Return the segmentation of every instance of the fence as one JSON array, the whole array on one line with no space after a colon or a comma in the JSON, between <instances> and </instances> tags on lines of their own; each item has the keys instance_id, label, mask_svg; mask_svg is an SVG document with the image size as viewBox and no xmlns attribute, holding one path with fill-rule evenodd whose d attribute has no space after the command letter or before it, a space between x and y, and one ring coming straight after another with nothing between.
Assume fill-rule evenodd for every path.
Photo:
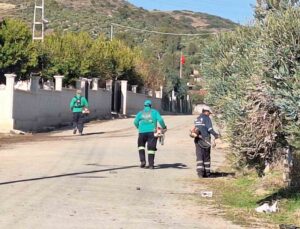
<instances>
[{"instance_id":1,"label":"fence","mask_svg":"<svg viewBox=\"0 0 300 229\"><path fill-rule=\"evenodd\" d=\"M40 88L39 77L31 77L31 84L15 84L15 79L16 75L12 74L6 74L6 87L0 87L0 94L1 98L0 103L0 132L8 132L13 129L28 131L39 131L49 127L57 126L71 122L72 116L69 106L70 101L75 94L76 89L63 88L62 85L63 76L54 76L55 80L55 88L47 86L47 90ZM162 90L156 93L152 96L136 93L136 86L133 86L134 91L128 91L127 81L117 81L118 88L117 93L112 93L113 87L107 86L107 89L98 89L98 79L82 79L78 80L76 87L83 91L89 102L91 113L88 118L91 119L100 119L111 116L112 108L118 107L118 112L124 115L133 115L143 109L143 104L146 99L152 99L153 107L163 113L191 113L191 108L188 99L179 100L174 97L165 97L162 100ZM117 99L117 106L112 106Z\"/></svg>"}]
</instances>

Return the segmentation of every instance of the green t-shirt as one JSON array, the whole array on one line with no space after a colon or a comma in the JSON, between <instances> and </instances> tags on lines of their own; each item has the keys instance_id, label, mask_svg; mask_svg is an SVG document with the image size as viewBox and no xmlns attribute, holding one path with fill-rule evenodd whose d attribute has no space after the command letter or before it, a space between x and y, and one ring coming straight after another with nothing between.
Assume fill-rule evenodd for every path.
<instances>
[{"instance_id":1,"label":"green t-shirt","mask_svg":"<svg viewBox=\"0 0 300 229\"><path fill-rule=\"evenodd\" d=\"M85 97L76 95L77 96L73 97L70 103L70 108L72 111L73 112L82 112L83 108L85 107L89 107L88 103Z\"/></svg>"},{"instance_id":2,"label":"green t-shirt","mask_svg":"<svg viewBox=\"0 0 300 229\"><path fill-rule=\"evenodd\" d=\"M157 123L159 123L162 128L164 129L167 127L166 126L163 119L158 111L149 107L145 107L145 109L137 114L135 120L134 119L134 124L139 131L139 133L145 133L154 132L157 127Z\"/></svg>"}]
</instances>

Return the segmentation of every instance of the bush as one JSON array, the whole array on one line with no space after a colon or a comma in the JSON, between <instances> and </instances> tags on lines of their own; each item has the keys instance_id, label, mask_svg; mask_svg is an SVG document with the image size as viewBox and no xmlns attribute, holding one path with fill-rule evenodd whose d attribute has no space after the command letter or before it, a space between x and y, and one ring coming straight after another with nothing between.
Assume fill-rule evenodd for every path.
<instances>
[{"instance_id":1,"label":"bush","mask_svg":"<svg viewBox=\"0 0 300 229\"><path fill-rule=\"evenodd\" d=\"M300 109L300 88L299 84L300 74L300 48L299 44L300 30L300 9L296 7L288 7L283 9L273 10L266 15L263 21L259 20L253 27L240 28L231 33L222 34L211 40L202 52L202 73L206 79L209 93L206 100L209 104L213 104L222 115L224 122L227 126L229 139L236 154L240 165L254 167L260 172L264 169L265 163L273 163L284 156L284 148L293 146L295 157L298 153L300 145L300 123L299 119Z\"/></svg>"}]
</instances>

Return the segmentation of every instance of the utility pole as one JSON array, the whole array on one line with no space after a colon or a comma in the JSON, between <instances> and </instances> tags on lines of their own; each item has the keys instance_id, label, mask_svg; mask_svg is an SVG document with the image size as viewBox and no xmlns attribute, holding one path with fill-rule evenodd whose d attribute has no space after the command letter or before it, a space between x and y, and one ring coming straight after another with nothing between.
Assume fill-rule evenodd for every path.
<instances>
[{"instance_id":1,"label":"utility pole","mask_svg":"<svg viewBox=\"0 0 300 229\"><path fill-rule=\"evenodd\" d=\"M33 27L33 32L32 37L33 41L36 40L41 40L42 42L44 41L44 37L45 23L46 21L44 17L44 0L35 0L34 12Z\"/></svg>"},{"instance_id":2,"label":"utility pole","mask_svg":"<svg viewBox=\"0 0 300 229\"><path fill-rule=\"evenodd\" d=\"M112 23L111 26L110 38L111 42L113 39L113 34L114 36L113 32L114 34L114 28Z\"/></svg>"}]
</instances>

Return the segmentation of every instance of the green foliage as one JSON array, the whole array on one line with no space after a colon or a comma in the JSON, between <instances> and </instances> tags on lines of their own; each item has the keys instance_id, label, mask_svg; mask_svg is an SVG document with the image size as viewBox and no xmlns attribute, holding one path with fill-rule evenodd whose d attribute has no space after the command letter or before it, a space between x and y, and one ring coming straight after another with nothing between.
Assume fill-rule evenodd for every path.
<instances>
[{"instance_id":1,"label":"green foliage","mask_svg":"<svg viewBox=\"0 0 300 229\"><path fill-rule=\"evenodd\" d=\"M173 36L165 36L114 27L114 37L118 40L122 40L131 50L125 48L123 44L113 41L111 46L102 40L110 35L110 23L116 23L137 28L164 32L181 33L210 33L216 30L231 29L237 26L234 22L215 16L187 11L165 12L157 11L151 12L134 6L124 1L95 0L91 1L76 0L72 1L68 0L63 1L47 0L45 16L50 22L47 26L47 32L53 31L63 37L50 41L55 38L46 38L52 43L49 47L60 44L66 45L62 50L54 48L58 53L46 47L39 53L39 68L43 68L44 75L49 76L59 73L66 75L65 83L73 83L75 79L81 76L89 76L94 77L128 79L135 84L142 84L141 79L143 79L145 86L153 89L157 89L164 84L168 74L175 69L179 72L180 50L183 48L183 52L188 54L187 63L184 68L184 76L188 77L194 68L200 64L197 56L198 44L202 43L202 38L196 37L182 38ZM31 26L33 15L33 1L27 0L2 0L7 3L21 4L26 7L22 10L17 7L18 11L12 12L13 16L22 18ZM92 38L97 39L90 50L83 49L82 55L77 55L80 49L76 47L75 35L65 35L75 33L84 32L89 33ZM141 60L134 60L135 51L132 50L138 47L144 55L137 55ZM79 37L82 46L91 46ZM132 62L137 63L141 66L135 66ZM114 47L120 51L113 51ZM142 71L138 73L137 68ZM102 38L98 38L100 33ZM182 47L185 42L186 47Z\"/></svg>"},{"instance_id":2,"label":"green foliage","mask_svg":"<svg viewBox=\"0 0 300 229\"><path fill-rule=\"evenodd\" d=\"M19 76L24 76L32 68L37 64L37 55L33 47L31 39L31 34L27 26L21 21L8 19L3 21L0 25L0 77L3 77L3 74L8 73L15 73Z\"/></svg>"},{"instance_id":3,"label":"green foliage","mask_svg":"<svg viewBox=\"0 0 300 229\"><path fill-rule=\"evenodd\" d=\"M300 30L300 9L296 7L275 7L272 11L268 12L263 21L258 20L254 26L247 28L241 28L231 33L225 33L211 40L202 52L202 73L207 80L208 93L207 102L214 105L221 114L224 122L227 126L229 137L240 164L257 168L260 173L266 162L273 162L279 160L284 154L282 149L291 145L297 151L300 146L300 132L299 111L300 92L299 88L300 52L299 44Z\"/></svg>"},{"instance_id":4,"label":"green foliage","mask_svg":"<svg viewBox=\"0 0 300 229\"><path fill-rule=\"evenodd\" d=\"M274 99L276 104L280 109L282 113L285 129L289 135L289 143L298 149L300 146L300 140L299 136L300 130L300 121L298 120L300 112L300 86L299 82L300 78L300 48L299 44L300 30L300 9L289 8L283 13L275 12L266 18L266 23L268 26L264 28L261 38L261 44L263 41L262 53L260 57L265 69L264 73L264 77L272 89L271 93Z\"/></svg>"},{"instance_id":5,"label":"green foliage","mask_svg":"<svg viewBox=\"0 0 300 229\"><path fill-rule=\"evenodd\" d=\"M190 95L190 98L192 102L192 104L202 104L204 103L205 95L197 93L194 93Z\"/></svg>"},{"instance_id":6,"label":"green foliage","mask_svg":"<svg viewBox=\"0 0 300 229\"><path fill-rule=\"evenodd\" d=\"M65 76L64 80L65 84L74 84L79 77L99 77L103 79L121 79L128 80L132 84L142 84L141 76L135 69L140 55L138 50L130 48L122 42L118 40L108 41L102 36L95 40L86 32L74 33L70 32L60 33L53 33L46 36L43 43L37 42L32 42L30 32L27 25L18 20L13 20L9 19L1 23L0 32L0 72L2 76L6 73L13 72L22 77L28 77L30 71L41 72L43 77L50 78L56 74L60 74Z\"/></svg>"},{"instance_id":7,"label":"green foliage","mask_svg":"<svg viewBox=\"0 0 300 229\"><path fill-rule=\"evenodd\" d=\"M42 50L40 51L41 57L40 61L43 66L43 75L52 76L55 74L61 74L65 76L65 83L70 84L80 77L96 77L104 79L123 79L128 80L132 83L139 80L139 75L135 71L136 56L137 51L129 48L122 42L118 40L108 41L102 36L95 40L94 41L88 33L82 32L77 34L68 32L63 34L57 33L46 37Z\"/></svg>"},{"instance_id":8,"label":"green foliage","mask_svg":"<svg viewBox=\"0 0 300 229\"><path fill-rule=\"evenodd\" d=\"M40 60L40 64L43 64L43 75L50 77L56 74L61 74L65 76L64 81L69 84L73 82L77 78L81 76L89 76L90 70L89 68L90 62L88 61L87 54L91 48L93 42L90 36L86 33L81 33L77 34L69 33L62 34L56 33L58 34L52 34L46 37L41 50L40 51L41 56Z\"/></svg>"},{"instance_id":9,"label":"green foliage","mask_svg":"<svg viewBox=\"0 0 300 229\"><path fill-rule=\"evenodd\" d=\"M257 0L257 4L255 12L255 15L258 20L262 20L265 19L268 14L268 13L272 13L278 11L282 11L286 10L291 7L296 6L299 2L299 0Z\"/></svg>"}]
</instances>

